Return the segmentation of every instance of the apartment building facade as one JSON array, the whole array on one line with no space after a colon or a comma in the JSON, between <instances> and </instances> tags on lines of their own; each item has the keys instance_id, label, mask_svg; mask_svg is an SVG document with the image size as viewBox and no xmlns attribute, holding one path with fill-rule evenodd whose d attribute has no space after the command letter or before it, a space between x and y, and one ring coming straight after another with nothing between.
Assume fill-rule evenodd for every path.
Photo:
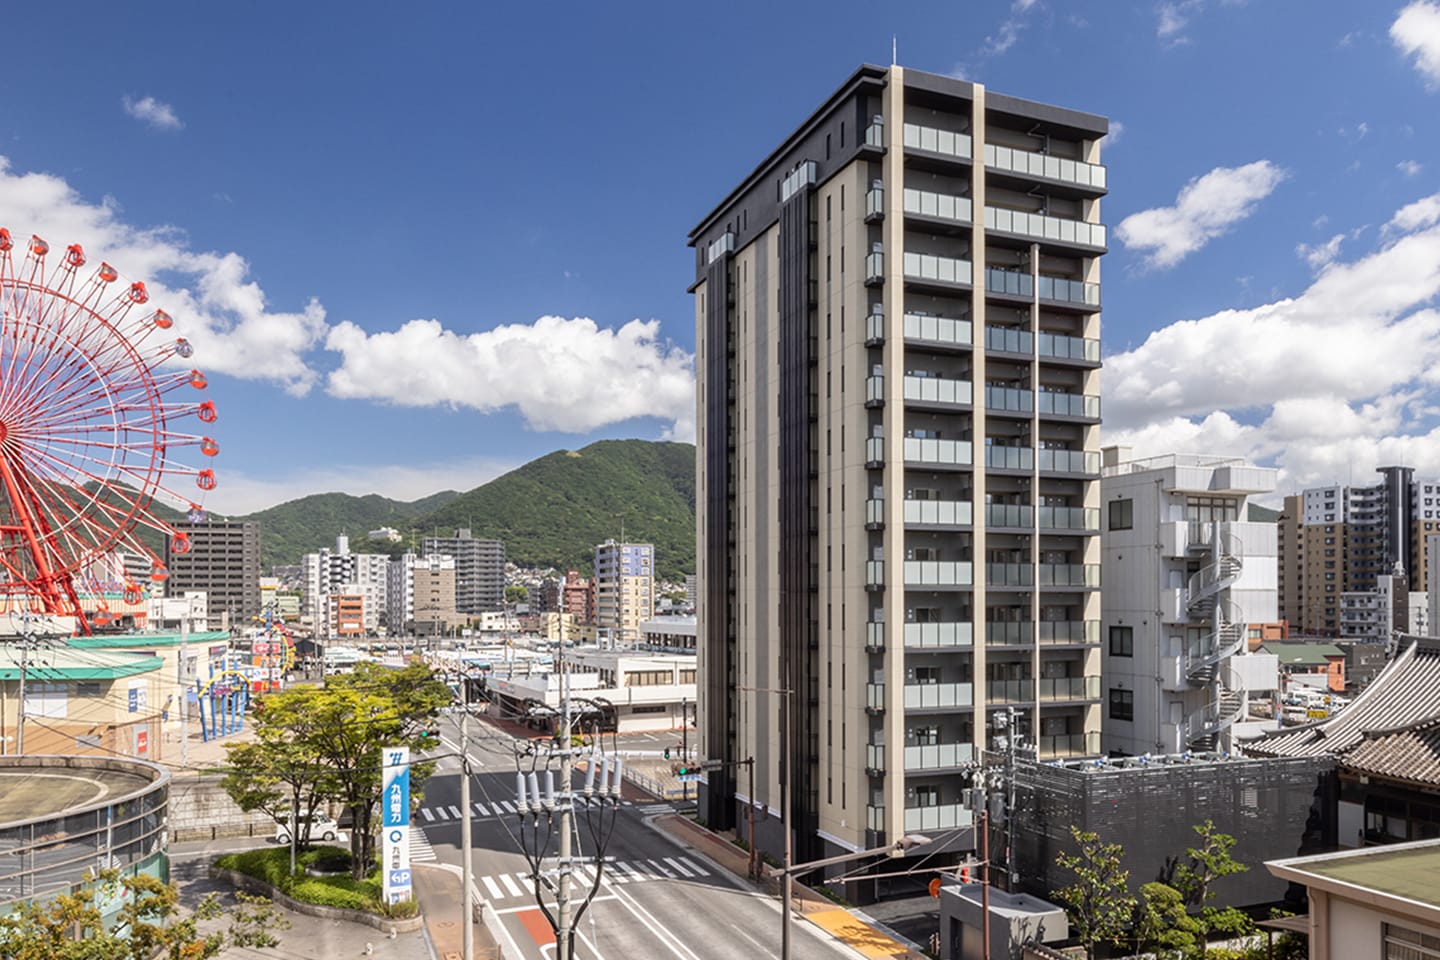
<instances>
[{"instance_id":1,"label":"apartment building facade","mask_svg":"<svg viewBox=\"0 0 1440 960\"><path fill-rule=\"evenodd\" d=\"M1250 624L1271 624L1277 617L1277 524L1246 521L1248 499L1275 490L1276 471L1233 458L1178 455L1132 460L1126 447L1104 449L1103 502L1103 560L1107 583L1102 605L1105 710L1102 745L1106 754L1134 755L1233 750L1235 727L1247 720L1250 693L1274 690L1278 681L1274 656L1249 653Z\"/></svg>"},{"instance_id":2,"label":"apartment building facade","mask_svg":"<svg viewBox=\"0 0 1440 960\"><path fill-rule=\"evenodd\" d=\"M387 568L387 618L391 633L438 634L459 624L466 618L456 610L456 564L454 558L447 555L428 554L421 556L408 552L389 562Z\"/></svg>"},{"instance_id":3,"label":"apartment building facade","mask_svg":"<svg viewBox=\"0 0 1440 960\"><path fill-rule=\"evenodd\" d=\"M697 331L700 722L706 757L731 761L755 757L756 798L745 797L729 769L711 773L701 803L709 822L729 827L750 798L778 814L789 791L797 859L876 846L908 834L959 830L960 844L973 842L968 794L974 764L998 736L997 710L1013 711L1015 734L1044 759L1099 751L1100 261L1107 244L1098 206L1106 188L1098 147L1109 126L1103 117L991 93L982 86L908 69L863 66L693 229Z\"/></svg>"},{"instance_id":4,"label":"apartment building facade","mask_svg":"<svg viewBox=\"0 0 1440 960\"><path fill-rule=\"evenodd\" d=\"M454 558L456 575L456 605L459 613L471 615L503 609L505 553L504 542L473 537L470 528L458 528L453 537L425 537L422 546L424 553L448 555Z\"/></svg>"},{"instance_id":5,"label":"apartment building facade","mask_svg":"<svg viewBox=\"0 0 1440 960\"><path fill-rule=\"evenodd\" d=\"M376 634L382 624L382 614L387 611L388 573L389 557L383 554L351 553L347 536L338 536L334 551L327 549L301 557L304 582L304 614L311 618L317 630L330 630L333 637L340 621L335 611L344 609L344 636L357 635L351 625L357 608L363 612L358 628L359 634ZM331 598L342 597L348 598L339 607Z\"/></svg>"},{"instance_id":6,"label":"apartment building facade","mask_svg":"<svg viewBox=\"0 0 1440 960\"><path fill-rule=\"evenodd\" d=\"M652 544L618 543L611 539L595 547L594 574L594 622L597 628L597 635L617 645L632 644L638 640L640 624L654 617L654 548Z\"/></svg>"},{"instance_id":7,"label":"apartment building facade","mask_svg":"<svg viewBox=\"0 0 1440 960\"><path fill-rule=\"evenodd\" d=\"M183 553L175 552L173 537L166 540L167 597L182 597L190 591L204 591L207 596L207 608L213 623L223 628L246 624L261 613L260 566L260 523L253 521L204 520L175 522L174 528L188 537L189 549Z\"/></svg>"}]
</instances>

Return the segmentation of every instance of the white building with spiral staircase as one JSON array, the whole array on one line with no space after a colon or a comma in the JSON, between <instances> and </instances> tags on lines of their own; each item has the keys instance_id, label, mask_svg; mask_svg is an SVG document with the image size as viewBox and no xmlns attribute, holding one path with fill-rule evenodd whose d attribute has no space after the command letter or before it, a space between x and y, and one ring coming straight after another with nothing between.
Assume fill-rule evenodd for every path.
<instances>
[{"instance_id":1,"label":"white building with spiral staircase","mask_svg":"<svg viewBox=\"0 0 1440 960\"><path fill-rule=\"evenodd\" d=\"M1102 478L1102 562L1106 586L1102 600L1103 708L1102 749L1109 754L1139 755L1231 750L1238 730L1249 724L1249 699L1253 694L1273 691L1277 683L1275 657L1248 653L1249 626L1277 620L1277 540L1275 523L1247 522L1248 498L1275 490L1276 470L1249 465L1243 459L1180 455L1130 461L1126 447L1106 448Z\"/></svg>"}]
</instances>

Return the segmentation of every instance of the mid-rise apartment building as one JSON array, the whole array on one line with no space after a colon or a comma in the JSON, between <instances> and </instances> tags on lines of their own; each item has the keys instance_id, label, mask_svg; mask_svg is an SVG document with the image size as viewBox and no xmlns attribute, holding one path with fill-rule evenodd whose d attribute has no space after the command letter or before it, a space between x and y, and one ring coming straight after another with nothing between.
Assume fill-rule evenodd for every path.
<instances>
[{"instance_id":1,"label":"mid-rise apartment building","mask_svg":"<svg viewBox=\"0 0 1440 960\"><path fill-rule=\"evenodd\" d=\"M363 610L359 633L371 634L378 633L387 605L387 573L389 558L383 554L351 553L347 536L337 536L335 551L325 549L302 557L304 592L303 613L312 619L318 631L332 628L338 623L331 597L344 596L345 623L349 625L357 608Z\"/></svg>"},{"instance_id":2,"label":"mid-rise apartment building","mask_svg":"<svg viewBox=\"0 0 1440 960\"><path fill-rule=\"evenodd\" d=\"M173 538L166 541L167 596L182 597L192 591L204 591L207 596L207 607L212 623L221 629L247 624L261 612L260 571L260 523L253 521L207 520L201 521L179 521L174 524L175 529L187 535L189 549L183 553L175 552Z\"/></svg>"},{"instance_id":3,"label":"mid-rise apartment building","mask_svg":"<svg viewBox=\"0 0 1440 960\"><path fill-rule=\"evenodd\" d=\"M422 545L424 553L446 555L454 558L456 577L456 606L459 613L472 615L487 611L497 611L503 609L505 553L503 541L475 538L470 528L458 528L453 537L425 537Z\"/></svg>"},{"instance_id":4,"label":"mid-rise apartment building","mask_svg":"<svg viewBox=\"0 0 1440 960\"><path fill-rule=\"evenodd\" d=\"M971 769L1008 729L1044 759L1095 754L1100 730L1100 259L1107 247L1099 210L1107 179L1098 154L1109 124L1099 116L993 93L984 86L902 68L865 66L848 79L693 229L697 329L700 714L705 756L730 762L755 757L755 800L776 814L790 792L797 859L871 847L917 832L946 832L971 826ZM710 823L732 826L747 800L729 769L711 773L701 804ZM779 835L771 819L763 841L773 849Z\"/></svg>"},{"instance_id":5,"label":"mid-rise apartment building","mask_svg":"<svg viewBox=\"0 0 1440 960\"><path fill-rule=\"evenodd\" d=\"M387 612L389 627L392 633L438 634L464 621L465 617L456 610L456 564L454 558L447 555L428 554L421 556L409 552L390 561L387 567Z\"/></svg>"},{"instance_id":6,"label":"mid-rise apartment building","mask_svg":"<svg viewBox=\"0 0 1440 960\"><path fill-rule=\"evenodd\" d=\"M654 548L652 544L618 543L612 539L595 546L594 575L594 620L598 635L610 643L619 645L632 644L639 638L639 625L654 616Z\"/></svg>"},{"instance_id":7,"label":"mid-rise apartment building","mask_svg":"<svg viewBox=\"0 0 1440 960\"><path fill-rule=\"evenodd\" d=\"M1246 521L1248 499L1275 490L1276 470L1251 465L1240 459L1180 454L1132 461L1127 448L1111 447L1104 450L1103 503L1103 564L1107 581L1103 599L1105 714L1102 743L1106 754L1138 755L1233 749L1234 726L1247 720L1249 693L1276 689L1276 658L1248 652L1249 625L1273 623L1277 615L1277 524Z\"/></svg>"}]
</instances>

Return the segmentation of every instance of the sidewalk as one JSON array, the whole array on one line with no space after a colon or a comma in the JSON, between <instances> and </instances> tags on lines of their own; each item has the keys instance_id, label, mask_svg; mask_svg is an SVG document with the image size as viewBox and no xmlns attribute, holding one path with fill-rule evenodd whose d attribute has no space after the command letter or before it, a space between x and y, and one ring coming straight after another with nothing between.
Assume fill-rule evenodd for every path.
<instances>
[{"instance_id":1,"label":"sidewalk","mask_svg":"<svg viewBox=\"0 0 1440 960\"><path fill-rule=\"evenodd\" d=\"M428 864L416 866L413 870L414 887L417 900L426 919L426 926L435 955L440 960L460 960L463 954L463 892L461 876L443 867ZM472 918L474 960L501 960L502 954L494 938L484 925Z\"/></svg>"}]
</instances>

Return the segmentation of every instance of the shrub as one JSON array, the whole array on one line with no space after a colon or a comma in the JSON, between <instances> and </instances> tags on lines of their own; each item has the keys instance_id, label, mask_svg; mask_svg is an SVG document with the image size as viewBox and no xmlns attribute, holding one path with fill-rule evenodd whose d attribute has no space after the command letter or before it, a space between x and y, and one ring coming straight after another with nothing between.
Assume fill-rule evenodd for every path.
<instances>
[{"instance_id":1,"label":"shrub","mask_svg":"<svg viewBox=\"0 0 1440 960\"><path fill-rule=\"evenodd\" d=\"M382 902L379 906L379 912L392 919L405 919L418 915L418 903L413 899L405 899L392 904L386 904Z\"/></svg>"},{"instance_id":2,"label":"shrub","mask_svg":"<svg viewBox=\"0 0 1440 960\"><path fill-rule=\"evenodd\" d=\"M357 881L348 876L311 877L302 873L292 876L289 872L289 849L274 849L260 849L222 856L216 860L217 866L238 871L263 881L296 900L312 904L383 913L378 869L365 879ZM329 846L314 849L297 858L297 866L304 867L323 860L345 855L345 850Z\"/></svg>"}]
</instances>

